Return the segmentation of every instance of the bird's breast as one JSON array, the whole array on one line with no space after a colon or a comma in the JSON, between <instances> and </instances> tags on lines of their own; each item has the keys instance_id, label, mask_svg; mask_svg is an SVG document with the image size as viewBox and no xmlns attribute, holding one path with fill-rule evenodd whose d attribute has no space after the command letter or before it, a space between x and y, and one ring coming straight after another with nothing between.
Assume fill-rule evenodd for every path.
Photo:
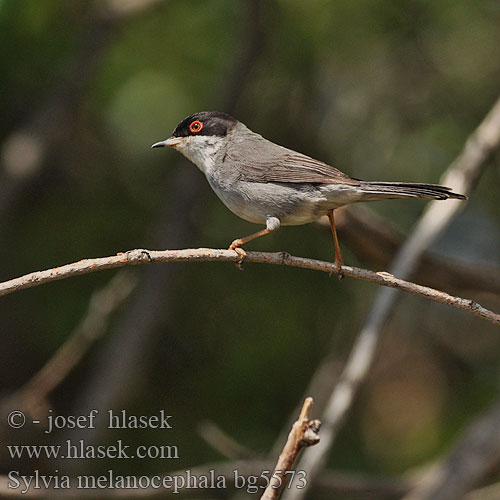
<instances>
[{"instance_id":1,"label":"bird's breast","mask_svg":"<svg viewBox=\"0 0 500 500\"><path fill-rule=\"evenodd\" d=\"M225 175L219 170L213 175L206 175L212 188L224 204L235 214L245 220L259 224L265 224L267 217L271 216L279 219L282 225L299 225L311 222L324 214L320 207L322 201L325 201L318 189L311 185L288 185L284 183L257 183L238 180L234 175Z\"/></svg>"}]
</instances>

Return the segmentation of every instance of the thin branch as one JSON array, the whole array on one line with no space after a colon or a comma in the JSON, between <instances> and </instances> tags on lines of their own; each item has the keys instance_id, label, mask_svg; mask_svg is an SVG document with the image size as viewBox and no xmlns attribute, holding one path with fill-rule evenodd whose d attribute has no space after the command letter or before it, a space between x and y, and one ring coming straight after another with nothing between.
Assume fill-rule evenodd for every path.
<instances>
[{"instance_id":1,"label":"thin branch","mask_svg":"<svg viewBox=\"0 0 500 500\"><path fill-rule=\"evenodd\" d=\"M58 280L99 271L127 266L151 263L182 262L239 262L241 258L239 254L232 250L201 248L197 249L169 250L158 251L154 250L137 249L111 256L83 260L47 270L35 272L4 282L0 284L0 297L14 292L52 282ZM387 272L377 272L344 265L342 269L344 276L371 282L380 285L393 288L459 309L496 324L500 324L500 315L485 308L473 300L453 296L441 291L400 279ZM336 271L333 263L306 258L292 256L285 253L252 252L248 251L244 262L289 266L331 273Z\"/></svg>"},{"instance_id":2,"label":"thin branch","mask_svg":"<svg viewBox=\"0 0 500 500\"><path fill-rule=\"evenodd\" d=\"M324 466L329 452L338 434L340 428L373 362L381 333L395 306L399 295L397 290L382 289L378 291L373 305L351 351L348 361L338 383L334 388L321 418L323 422L322 442L320 446L306 450L300 461L300 468L308 472L308 481L305 488L287 491L286 500L302 500ZM441 180L443 185L447 185L454 191L469 195L484 169L488 160L500 145L500 97L478 127L468 138L462 151L449 167ZM414 272L420 259L427 248L444 230L455 215L465 207L465 203L457 200L451 200L445 204L434 201L429 203L426 210L415 227L412 233L399 252L391 268L391 273L407 280Z\"/></svg>"},{"instance_id":3,"label":"thin branch","mask_svg":"<svg viewBox=\"0 0 500 500\"><path fill-rule=\"evenodd\" d=\"M321 424L318 420L311 420L309 419L313 403L313 398L307 397L304 402L297 421L293 425L281 454L280 455L269 484L262 495L261 500L276 500L280 498L282 492L286 485L290 473L293 469L293 465L303 447L313 446L319 442L318 432Z\"/></svg>"}]
</instances>

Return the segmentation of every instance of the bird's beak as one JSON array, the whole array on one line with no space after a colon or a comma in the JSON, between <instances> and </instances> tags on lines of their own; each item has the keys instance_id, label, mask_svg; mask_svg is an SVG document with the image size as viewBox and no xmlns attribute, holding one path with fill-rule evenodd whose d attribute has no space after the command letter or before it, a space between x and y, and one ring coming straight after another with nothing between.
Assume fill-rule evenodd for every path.
<instances>
[{"instance_id":1,"label":"bird's beak","mask_svg":"<svg viewBox=\"0 0 500 500\"><path fill-rule=\"evenodd\" d=\"M156 143L151 146L152 148L165 147L174 147L178 145L182 142L182 138L176 137L171 137L167 139Z\"/></svg>"}]
</instances>

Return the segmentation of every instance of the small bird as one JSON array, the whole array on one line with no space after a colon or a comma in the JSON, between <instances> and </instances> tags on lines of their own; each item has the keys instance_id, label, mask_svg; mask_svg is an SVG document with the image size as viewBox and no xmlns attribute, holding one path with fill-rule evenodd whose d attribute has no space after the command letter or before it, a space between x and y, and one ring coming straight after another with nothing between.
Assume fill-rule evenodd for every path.
<instances>
[{"instance_id":1,"label":"small bird","mask_svg":"<svg viewBox=\"0 0 500 500\"><path fill-rule=\"evenodd\" d=\"M228 248L239 252L242 261L246 254L242 247L246 243L275 231L282 225L299 225L309 223L325 215L329 218L335 249L334 267L340 276L343 262L335 227L334 209L356 202L403 198L427 198L441 200L450 198L467 199L464 195L452 192L450 188L434 184L394 182L375 182L358 180L327 164L276 144L251 131L242 123L225 113L213 111L193 114L180 122L169 139L153 144L152 148L168 146L174 148L195 164L205 175L210 185L222 202L235 214L245 220L258 224L265 224L266 228L249 235L235 239Z\"/></svg>"}]
</instances>

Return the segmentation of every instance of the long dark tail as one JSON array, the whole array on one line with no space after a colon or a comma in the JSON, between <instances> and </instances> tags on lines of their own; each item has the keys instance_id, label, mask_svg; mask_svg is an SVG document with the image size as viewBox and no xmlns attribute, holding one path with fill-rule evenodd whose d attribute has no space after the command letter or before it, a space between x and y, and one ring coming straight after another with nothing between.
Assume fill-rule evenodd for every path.
<instances>
[{"instance_id":1,"label":"long dark tail","mask_svg":"<svg viewBox=\"0 0 500 500\"><path fill-rule=\"evenodd\" d=\"M452 198L464 200L468 198L464 195L452 192L450 188L444 186L433 184L406 183L400 182L369 182L363 181L360 186L366 196L362 196L365 201L372 201L384 199L413 197L418 198L428 198L442 200Z\"/></svg>"}]
</instances>

